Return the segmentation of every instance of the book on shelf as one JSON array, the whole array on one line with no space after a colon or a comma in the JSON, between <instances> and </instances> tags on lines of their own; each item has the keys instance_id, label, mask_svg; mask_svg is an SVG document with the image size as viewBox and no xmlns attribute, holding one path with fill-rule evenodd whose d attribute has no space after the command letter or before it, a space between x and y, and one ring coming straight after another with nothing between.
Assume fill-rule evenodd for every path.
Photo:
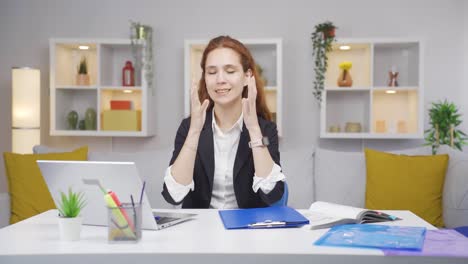
<instances>
[{"instance_id":1,"label":"book on shelf","mask_svg":"<svg viewBox=\"0 0 468 264\"><path fill-rule=\"evenodd\" d=\"M400 220L400 218L378 211L332 203L319 201L312 203L308 211L304 215L310 220L310 229L319 229L332 227L337 225L348 224L360 224L391 221Z\"/></svg>"},{"instance_id":2,"label":"book on shelf","mask_svg":"<svg viewBox=\"0 0 468 264\"><path fill-rule=\"evenodd\" d=\"M111 100L110 102L111 110L131 110L132 108L132 101L128 100Z\"/></svg>"}]
</instances>

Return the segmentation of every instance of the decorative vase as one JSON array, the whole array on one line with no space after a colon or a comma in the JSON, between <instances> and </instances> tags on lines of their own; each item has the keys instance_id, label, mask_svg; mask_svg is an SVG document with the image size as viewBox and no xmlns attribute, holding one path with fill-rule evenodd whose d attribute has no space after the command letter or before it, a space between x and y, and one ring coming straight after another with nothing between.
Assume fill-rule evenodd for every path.
<instances>
[{"instance_id":1,"label":"decorative vase","mask_svg":"<svg viewBox=\"0 0 468 264\"><path fill-rule=\"evenodd\" d=\"M90 78L88 74L78 74L76 77L76 84L80 86L89 86L90 84Z\"/></svg>"},{"instance_id":2,"label":"decorative vase","mask_svg":"<svg viewBox=\"0 0 468 264\"><path fill-rule=\"evenodd\" d=\"M77 127L78 122L79 118L78 113L76 111L72 110L67 115L67 119L68 129L71 130L75 130Z\"/></svg>"},{"instance_id":3,"label":"decorative vase","mask_svg":"<svg viewBox=\"0 0 468 264\"><path fill-rule=\"evenodd\" d=\"M80 120L79 123L78 127L80 131L81 130L85 130L85 120Z\"/></svg>"},{"instance_id":4,"label":"decorative vase","mask_svg":"<svg viewBox=\"0 0 468 264\"><path fill-rule=\"evenodd\" d=\"M96 130L96 111L92 108L88 108L85 113L85 130Z\"/></svg>"},{"instance_id":5,"label":"decorative vase","mask_svg":"<svg viewBox=\"0 0 468 264\"><path fill-rule=\"evenodd\" d=\"M83 217L79 216L77 217L71 218L63 217L59 217L58 220L60 237L62 240L69 241L75 241L80 239L81 228L83 220Z\"/></svg>"},{"instance_id":6,"label":"decorative vase","mask_svg":"<svg viewBox=\"0 0 468 264\"><path fill-rule=\"evenodd\" d=\"M337 81L337 85L340 87L351 87L353 83L353 81L351 77L350 72L347 70L342 70L342 71L339 76Z\"/></svg>"}]
</instances>

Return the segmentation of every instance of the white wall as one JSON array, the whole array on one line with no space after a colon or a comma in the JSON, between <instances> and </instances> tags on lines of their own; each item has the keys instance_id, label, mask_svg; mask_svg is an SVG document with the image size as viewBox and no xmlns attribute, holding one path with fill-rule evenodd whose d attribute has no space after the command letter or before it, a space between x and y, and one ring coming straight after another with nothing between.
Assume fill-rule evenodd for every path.
<instances>
[{"instance_id":1,"label":"white wall","mask_svg":"<svg viewBox=\"0 0 468 264\"><path fill-rule=\"evenodd\" d=\"M463 70L462 77L463 75L462 83L460 87L461 92L460 96L461 110L465 115L464 118L465 122L461 124L464 132L468 131L468 74L468 1L463 1L464 6L462 10L464 15L463 18L463 24L464 39L463 43L464 50L463 48L464 59Z\"/></svg>"},{"instance_id":2,"label":"white wall","mask_svg":"<svg viewBox=\"0 0 468 264\"><path fill-rule=\"evenodd\" d=\"M447 98L466 105L467 86L468 80L462 73L467 71L468 60L466 51L468 22L464 14L468 13L468 5L461 0L396 0L392 1L358 0L353 1L271 0L244 0L230 1L208 0L201 1L183 0L168 1L142 0L79 0L0 0L0 125L0 151L10 151L11 67L28 65L40 68L42 80L42 140L44 144L66 147L88 144L92 150L134 151L171 145L177 128L183 116L183 39L188 38L208 38L223 34L239 38L279 37L283 39L284 50L283 81L284 137L281 142L283 150L301 146L314 146L319 145L329 148L345 150L358 150L365 146L388 149L419 145L422 141L406 140L319 140L319 109L312 95L313 79L313 62L310 36L315 24L329 19L339 26L337 33L339 37L385 38L390 37L415 37L425 39L426 47L424 60L426 92L425 103L438 99ZM48 84L48 39L52 37L115 38L128 37L130 19L150 25L155 29L155 68L157 136L152 138L101 138L49 137ZM2 161L0 167L0 192L7 190Z\"/></svg>"}]
</instances>

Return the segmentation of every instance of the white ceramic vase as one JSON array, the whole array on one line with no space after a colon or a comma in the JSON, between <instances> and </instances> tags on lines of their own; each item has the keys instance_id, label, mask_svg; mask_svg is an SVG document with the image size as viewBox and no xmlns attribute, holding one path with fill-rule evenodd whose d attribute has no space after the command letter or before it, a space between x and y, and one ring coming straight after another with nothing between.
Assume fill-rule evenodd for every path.
<instances>
[{"instance_id":1,"label":"white ceramic vase","mask_svg":"<svg viewBox=\"0 0 468 264\"><path fill-rule=\"evenodd\" d=\"M69 218L63 217L59 217L58 219L60 236L61 240L70 241L75 241L80 239L80 235L82 223L83 221L83 217L79 216L80 217Z\"/></svg>"}]
</instances>

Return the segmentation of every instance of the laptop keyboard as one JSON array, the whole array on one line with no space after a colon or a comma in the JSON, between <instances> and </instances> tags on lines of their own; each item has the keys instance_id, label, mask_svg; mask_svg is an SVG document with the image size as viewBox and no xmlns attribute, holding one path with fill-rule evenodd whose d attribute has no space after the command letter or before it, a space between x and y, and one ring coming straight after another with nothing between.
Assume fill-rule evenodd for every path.
<instances>
[{"instance_id":1,"label":"laptop keyboard","mask_svg":"<svg viewBox=\"0 0 468 264\"><path fill-rule=\"evenodd\" d=\"M180 218L170 217L160 217L159 219L155 218L158 225L164 224L170 222L174 221L179 219Z\"/></svg>"}]
</instances>

